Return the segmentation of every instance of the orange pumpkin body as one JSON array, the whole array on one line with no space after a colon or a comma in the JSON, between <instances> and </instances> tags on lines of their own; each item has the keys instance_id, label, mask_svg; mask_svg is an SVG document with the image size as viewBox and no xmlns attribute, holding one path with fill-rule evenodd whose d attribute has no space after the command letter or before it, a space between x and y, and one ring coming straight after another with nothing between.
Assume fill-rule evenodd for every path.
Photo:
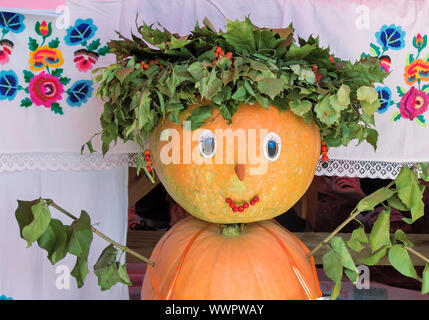
<instances>
[{"instance_id":1,"label":"orange pumpkin body","mask_svg":"<svg viewBox=\"0 0 429 320\"><path fill-rule=\"evenodd\" d=\"M192 217L188 217L177 224L162 237L155 248L151 258L155 263L154 267L148 266L141 292L141 299L196 299L200 300L204 299L251 299L315 299L321 296L320 290L313 259L305 257L309 251L297 238L272 220L252 223L247 225L242 234L235 236L226 236L221 233L219 225L208 223Z\"/></svg>"},{"instance_id":2,"label":"orange pumpkin body","mask_svg":"<svg viewBox=\"0 0 429 320\"><path fill-rule=\"evenodd\" d=\"M184 129L182 124L195 107L190 107L179 115L180 125L167 119L160 121L150 136L150 146L155 170L160 180L173 199L192 215L203 220L215 223L245 223L269 219L286 212L302 197L312 181L320 154L320 134L315 122L309 124L288 110L283 112L273 106L266 109L257 104L251 105L245 104L239 106L232 118L232 124L228 125L217 109L213 108L212 115L201 128L193 131ZM204 159L198 151L198 133L207 128L216 134L217 146L216 154L210 159ZM263 155L264 132L275 132L281 139L281 151L277 160L271 162ZM260 197L258 203L241 212L233 212L226 201L229 197L236 205L247 203L256 196ZM180 145L171 148L173 139L161 141L163 136L174 133L180 141ZM229 145L226 138L220 134L230 134L237 133L233 146ZM167 163L165 155L172 157L179 157L180 163ZM188 146L183 142L192 137L194 138ZM234 155L232 161L228 160L228 151ZM237 169L238 162L242 165Z\"/></svg>"}]
</instances>

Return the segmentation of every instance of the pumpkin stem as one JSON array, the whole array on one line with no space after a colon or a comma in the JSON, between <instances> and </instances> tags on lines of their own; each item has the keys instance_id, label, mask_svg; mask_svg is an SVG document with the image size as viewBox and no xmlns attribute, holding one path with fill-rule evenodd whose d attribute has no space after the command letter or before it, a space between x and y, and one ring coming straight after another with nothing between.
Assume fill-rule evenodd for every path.
<instances>
[{"instance_id":1,"label":"pumpkin stem","mask_svg":"<svg viewBox=\"0 0 429 320\"><path fill-rule=\"evenodd\" d=\"M232 224L222 224L220 225L221 233L225 236L234 237L232 236L237 236L241 235L244 231L246 227L246 224L244 223L234 223Z\"/></svg>"}]
</instances>

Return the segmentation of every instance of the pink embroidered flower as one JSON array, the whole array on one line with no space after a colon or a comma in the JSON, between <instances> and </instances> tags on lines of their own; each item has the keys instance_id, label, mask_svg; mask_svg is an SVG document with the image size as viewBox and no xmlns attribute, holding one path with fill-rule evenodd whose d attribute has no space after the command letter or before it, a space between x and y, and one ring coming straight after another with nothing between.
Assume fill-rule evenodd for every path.
<instances>
[{"instance_id":1,"label":"pink embroidered flower","mask_svg":"<svg viewBox=\"0 0 429 320\"><path fill-rule=\"evenodd\" d=\"M76 64L77 69L81 72L85 72L91 70L93 66L98 60L98 54L94 52L83 49L82 49L75 52L74 55L75 56L74 61Z\"/></svg>"},{"instance_id":2,"label":"pink embroidered flower","mask_svg":"<svg viewBox=\"0 0 429 320\"><path fill-rule=\"evenodd\" d=\"M33 103L37 105L42 105L50 109L52 103L56 102L62 99L62 95L64 92L63 84L60 83L58 78L53 76L49 74L44 71L31 78L29 85L29 89L30 97Z\"/></svg>"},{"instance_id":3,"label":"pink embroidered flower","mask_svg":"<svg viewBox=\"0 0 429 320\"><path fill-rule=\"evenodd\" d=\"M11 41L7 40L4 40L0 41L0 64L4 65L5 64L9 62L9 56L11 55L13 48L13 44Z\"/></svg>"},{"instance_id":4,"label":"pink embroidered flower","mask_svg":"<svg viewBox=\"0 0 429 320\"><path fill-rule=\"evenodd\" d=\"M417 116L422 114L428 110L429 104L429 97L424 91L418 90L412 87L401 99L400 104L400 113L402 117L410 120L414 120Z\"/></svg>"}]
</instances>

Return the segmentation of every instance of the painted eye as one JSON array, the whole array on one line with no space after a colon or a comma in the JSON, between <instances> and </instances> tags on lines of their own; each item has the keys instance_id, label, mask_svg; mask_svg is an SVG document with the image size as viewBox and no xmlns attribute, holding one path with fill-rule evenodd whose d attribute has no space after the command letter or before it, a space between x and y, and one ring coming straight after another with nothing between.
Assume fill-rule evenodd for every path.
<instances>
[{"instance_id":1,"label":"painted eye","mask_svg":"<svg viewBox=\"0 0 429 320\"><path fill-rule=\"evenodd\" d=\"M216 137L214 133L210 130L207 129L202 131L199 137L199 141L198 143L200 154L205 158L210 158L215 154L216 150Z\"/></svg>"},{"instance_id":2,"label":"painted eye","mask_svg":"<svg viewBox=\"0 0 429 320\"><path fill-rule=\"evenodd\" d=\"M263 149L264 154L267 160L272 161L273 161L277 160L280 154L281 148L281 140L280 136L273 132L269 132L264 138Z\"/></svg>"}]
</instances>

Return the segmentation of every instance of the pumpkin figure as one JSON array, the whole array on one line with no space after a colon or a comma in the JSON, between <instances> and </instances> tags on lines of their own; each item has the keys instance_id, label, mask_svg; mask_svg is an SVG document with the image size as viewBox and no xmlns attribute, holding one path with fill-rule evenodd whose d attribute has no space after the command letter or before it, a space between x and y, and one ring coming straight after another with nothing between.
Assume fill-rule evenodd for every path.
<instances>
[{"instance_id":1,"label":"pumpkin figure","mask_svg":"<svg viewBox=\"0 0 429 320\"><path fill-rule=\"evenodd\" d=\"M307 258L308 250L295 236L284 229L273 220L268 220L248 224L242 229L243 225L224 225L220 228L218 224L208 223L189 216L178 223L164 235L155 248L151 258L155 263L154 267L148 265L141 293L141 299L208 299L212 300L227 299L247 299L251 300L266 299L315 299L321 296L313 258Z\"/></svg>"},{"instance_id":2,"label":"pumpkin figure","mask_svg":"<svg viewBox=\"0 0 429 320\"><path fill-rule=\"evenodd\" d=\"M151 132L150 139L154 168L160 180L174 200L195 217L212 223L245 223L269 219L284 213L300 199L312 181L320 153L320 134L315 122L308 123L302 118L295 115L290 111L280 111L277 107L271 106L266 109L256 103L240 105L232 118L232 124L228 124L214 107L211 116L201 128L192 131L167 119L159 122L156 128ZM192 110L201 106L192 106L178 116L180 123L186 120ZM168 142L160 140L167 140L166 135L172 135ZM174 156L178 161L172 163Z\"/></svg>"}]
</instances>

